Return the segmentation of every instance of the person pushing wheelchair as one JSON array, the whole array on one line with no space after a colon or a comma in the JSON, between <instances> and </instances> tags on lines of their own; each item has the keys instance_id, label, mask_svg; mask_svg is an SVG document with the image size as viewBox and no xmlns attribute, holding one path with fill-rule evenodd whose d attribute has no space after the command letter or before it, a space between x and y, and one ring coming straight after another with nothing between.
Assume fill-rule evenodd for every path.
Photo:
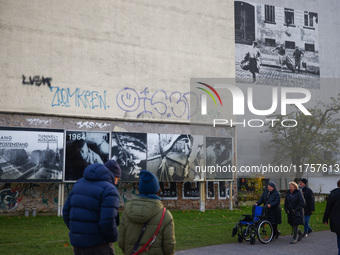
<instances>
[{"instance_id":1,"label":"person pushing wheelchair","mask_svg":"<svg viewBox=\"0 0 340 255\"><path fill-rule=\"evenodd\" d=\"M264 204L264 210L266 210L267 220L272 224L273 228L273 236L277 239L281 233L278 229L278 224L282 223L281 211L280 200L280 195L278 191L274 182L269 182L267 189L264 191L257 203L255 203L256 207L258 205Z\"/></svg>"}]
</instances>

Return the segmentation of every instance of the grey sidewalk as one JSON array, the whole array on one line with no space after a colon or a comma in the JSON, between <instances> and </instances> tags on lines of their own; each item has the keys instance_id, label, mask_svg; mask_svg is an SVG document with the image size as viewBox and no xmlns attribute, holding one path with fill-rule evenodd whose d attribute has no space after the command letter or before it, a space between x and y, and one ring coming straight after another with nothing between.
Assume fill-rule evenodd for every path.
<instances>
[{"instance_id":1,"label":"grey sidewalk","mask_svg":"<svg viewBox=\"0 0 340 255\"><path fill-rule=\"evenodd\" d=\"M336 234L329 231L322 231L320 232L313 232L308 238L304 239L296 244L290 244L291 235L284 236L280 236L280 238L268 244L262 244L256 238L256 243L251 246L249 242L224 244L186 250L176 252L176 255L184 254L187 255L210 255L225 254L232 255L241 254L262 255L266 254L285 255L299 254L300 255L306 254L311 255L320 255L324 254L331 255L338 255Z\"/></svg>"}]
</instances>

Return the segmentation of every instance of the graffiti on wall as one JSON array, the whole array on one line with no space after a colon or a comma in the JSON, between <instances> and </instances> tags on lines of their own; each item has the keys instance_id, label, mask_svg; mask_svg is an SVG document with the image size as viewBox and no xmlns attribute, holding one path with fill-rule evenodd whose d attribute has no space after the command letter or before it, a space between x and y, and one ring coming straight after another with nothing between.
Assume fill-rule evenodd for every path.
<instances>
[{"instance_id":1,"label":"graffiti on wall","mask_svg":"<svg viewBox=\"0 0 340 255\"><path fill-rule=\"evenodd\" d=\"M120 206L124 206L126 202L132 199L137 198L139 193L137 187L138 184L136 183L119 183L118 187L120 198Z\"/></svg>"},{"instance_id":2,"label":"graffiti on wall","mask_svg":"<svg viewBox=\"0 0 340 255\"><path fill-rule=\"evenodd\" d=\"M51 86L50 91L54 93L51 105L54 107L58 106L61 107L72 107L70 106L81 107L87 109L93 109L98 108L106 110L109 106L106 101L106 90L101 94L97 91L84 90L79 88L73 89L68 88L64 89L57 86Z\"/></svg>"},{"instance_id":3,"label":"graffiti on wall","mask_svg":"<svg viewBox=\"0 0 340 255\"><path fill-rule=\"evenodd\" d=\"M116 104L122 111L127 112L136 113L136 118L144 117L145 115L160 116L167 118L183 118L188 120L197 112L199 105L199 98L197 94L193 92L182 92L178 91L166 92L165 90L161 89L151 92L147 86L143 90L138 91L130 87L125 87L116 94ZM58 86L51 86L51 82L52 78L37 75L27 77L22 74L22 84L25 85L37 85L35 86L47 85L53 94L51 105L53 107L75 107L89 109L94 109L96 108L106 110L111 107L110 106L107 101L107 91L105 90L101 92L94 90L89 90L78 88L62 88ZM39 121L35 120L30 120L30 125L34 124L38 125Z\"/></svg>"},{"instance_id":4,"label":"graffiti on wall","mask_svg":"<svg viewBox=\"0 0 340 255\"><path fill-rule=\"evenodd\" d=\"M39 210L56 210L58 203L58 184L52 183L51 184L45 183L6 183L0 190L0 210L23 211L26 207L31 208L35 207Z\"/></svg>"},{"instance_id":5,"label":"graffiti on wall","mask_svg":"<svg viewBox=\"0 0 340 255\"><path fill-rule=\"evenodd\" d=\"M48 77L43 77L45 76L40 77L39 75L31 76L28 77L28 78L24 75L22 75L22 84L25 85L34 85L38 86L45 85L45 84L49 87L51 86L51 82L52 78Z\"/></svg>"},{"instance_id":6,"label":"graffiti on wall","mask_svg":"<svg viewBox=\"0 0 340 255\"><path fill-rule=\"evenodd\" d=\"M116 102L118 107L122 110L126 112L135 112L138 118L146 114L166 116L166 118L176 117L177 118L183 118L188 119L195 114L198 108L199 102L197 94L190 92L183 93L178 91L176 91L169 93L161 89L154 92L150 92L148 87L145 87L144 90L138 92L134 89L129 87L125 87L117 93L116 98ZM190 99L194 99L197 104L190 103ZM195 106L192 108L193 104Z\"/></svg>"},{"instance_id":7,"label":"graffiti on wall","mask_svg":"<svg viewBox=\"0 0 340 255\"><path fill-rule=\"evenodd\" d=\"M77 122L76 125L78 125L79 128L81 128L85 127L90 129L95 128L99 128L101 129L112 125L105 122L104 123L102 122L85 121L79 121L81 122Z\"/></svg>"},{"instance_id":8,"label":"graffiti on wall","mask_svg":"<svg viewBox=\"0 0 340 255\"><path fill-rule=\"evenodd\" d=\"M20 192L16 189L4 189L0 191L0 210L15 210L18 206L22 199L18 197Z\"/></svg>"},{"instance_id":9,"label":"graffiti on wall","mask_svg":"<svg viewBox=\"0 0 340 255\"><path fill-rule=\"evenodd\" d=\"M49 126L52 124L51 119L46 120L37 118L29 118L27 119L28 125L33 126L31 125L36 126L44 125Z\"/></svg>"}]
</instances>

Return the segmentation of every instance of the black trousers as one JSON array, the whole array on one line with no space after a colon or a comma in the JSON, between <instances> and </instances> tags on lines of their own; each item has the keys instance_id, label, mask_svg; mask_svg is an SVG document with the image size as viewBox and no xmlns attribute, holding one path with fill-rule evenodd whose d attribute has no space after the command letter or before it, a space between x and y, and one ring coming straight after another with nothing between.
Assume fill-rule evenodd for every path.
<instances>
[{"instance_id":1,"label":"black trousers","mask_svg":"<svg viewBox=\"0 0 340 255\"><path fill-rule=\"evenodd\" d=\"M273 233L274 239L277 234L278 232L278 225L276 224L272 224L273 228Z\"/></svg>"},{"instance_id":2,"label":"black trousers","mask_svg":"<svg viewBox=\"0 0 340 255\"><path fill-rule=\"evenodd\" d=\"M91 247L74 247L74 255L114 255L115 253L113 245L113 243L104 243Z\"/></svg>"},{"instance_id":3,"label":"black trousers","mask_svg":"<svg viewBox=\"0 0 340 255\"><path fill-rule=\"evenodd\" d=\"M301 234L303 233L299 230L298 225L292 225L291 223L291 225L293 229L293 239L297 239L297 235L301 233Z\"/></svg>"}]
</instances>

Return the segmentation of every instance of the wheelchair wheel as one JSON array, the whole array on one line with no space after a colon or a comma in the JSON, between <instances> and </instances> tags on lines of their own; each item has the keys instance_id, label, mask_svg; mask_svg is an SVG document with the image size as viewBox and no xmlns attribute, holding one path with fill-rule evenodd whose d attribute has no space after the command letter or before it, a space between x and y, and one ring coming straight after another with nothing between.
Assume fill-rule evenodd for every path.
<instances>
[{"instance_id":1,"label":"wheelchair wheel","mask_svg":"<svg viewBox=\"0 0 340 255\"><path fill-rule=\"evenodd\" d=\"M266 220L264 220L259 223L257 227L257 234L259 241L265 244L269 243L272 240L273 236L273 228L270 222Z\"/></svg>"},{"instance_id":2,"label":"wheelchair wheel","mask_svg":"<svg viewBox=\"0 0 340 255\"><path fill-rule=\"evenodd\" d=\"M242 235L244 240L246 241L250 241L253 234L253 236L255 236L254 234L255 230L254 232L254 227L251 225L248 226L244 229L243 230Z\"/></svg>"},{"instance_id":3,"label":"wheelchair wheel","mask_svg":"<svg viewBox=\"0 0 340 255\"><path fill-rule=\"evenodd\" d=\"M240 234L238 237L238 242L241 243L243 242L243 238Z\"/></svg>"}]
</instances>

